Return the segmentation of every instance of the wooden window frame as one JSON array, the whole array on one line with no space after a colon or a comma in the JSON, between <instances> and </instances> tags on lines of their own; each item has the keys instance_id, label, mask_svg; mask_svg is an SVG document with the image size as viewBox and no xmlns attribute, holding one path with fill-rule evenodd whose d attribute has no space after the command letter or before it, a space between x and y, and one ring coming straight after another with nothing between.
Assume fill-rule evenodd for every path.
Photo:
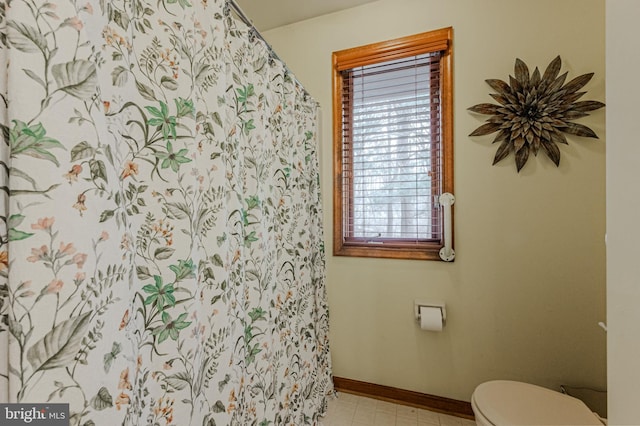
<instances>
[{"instance_id":1,"label":"wooden window frame","mask_svg":"<svg viewBox=\"0 0 640 426\"><path fill-rule=\"evenodd\" d=\"M441 29L410 36L335 52L332 54L333 120L333 169L334 177L333 200L333 255L338 256L346 256L425 260L440 260L439 251L444 245L444 234L440 237L439 241L413 242L386 240L384 244L370 244L365 239L345 238L345 230L343 182L343 154L342 71L362 66L404 58L437 51L443 51L440 61L441 115L441 136L442 174L440 178L443 192L453 193L453 64L452 27ZM444 223L443 212L439 211L440 223Z\"/></svg>"}]
</instances>

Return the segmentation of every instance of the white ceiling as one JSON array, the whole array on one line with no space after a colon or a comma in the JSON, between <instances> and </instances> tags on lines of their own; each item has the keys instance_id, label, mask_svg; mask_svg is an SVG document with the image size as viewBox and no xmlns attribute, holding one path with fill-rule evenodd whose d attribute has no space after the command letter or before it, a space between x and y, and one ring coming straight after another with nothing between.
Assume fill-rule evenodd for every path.
<instances>
[{"instance_id":1,"label":"white ceiling","mask_svg":"<svg viewBox=\"0 0 640 426\"><path fill-rule=\"evenodd\" d=\"M326 14L368 3L376 0L235 0L245 14L259 31L263 31Z\"/></svg>"}]
</instances>

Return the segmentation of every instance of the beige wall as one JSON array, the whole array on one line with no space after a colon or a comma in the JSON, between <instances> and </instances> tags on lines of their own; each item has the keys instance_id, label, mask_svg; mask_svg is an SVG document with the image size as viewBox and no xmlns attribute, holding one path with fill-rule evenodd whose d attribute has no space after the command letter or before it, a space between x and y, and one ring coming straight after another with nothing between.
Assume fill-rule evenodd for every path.
<instances>
[{"instance_id":1,"label":"beige wall","mask_svg":"<svg viewBox=\"0 0 640 426\"><path fill-rule=\"evenodd\" d=\"M485 78L507 79L518 56L530 66L544 68L559 53L570 78L589 72L596 72L585 99L605 100L605 0L382 0L359 7L269 31L263 35L323 107L321 150L327 249L327 268L334 375L468 401L475 386L488 379L517 379L555 388L563 384L604 388L606 384L605 333L596 324L605 319L605 110L599 110L580 122L596 130L600 140L570 138L569 146L561 146L561 165L557 169L542 152L517 175L512 156L495 166L491 165L497 146L490 144L491 137L470 139L467 135L484 120L465 109L474 104L492 101ZM454 263L333 257L331 241L332 220L331 109L331 55L333 51L449 26L454 27L455 119L455 247L457 256ZM413 319L413 299L444 299L447 305L449 320L443 333L422 332Z\"/></svg>"},{"instance_id":2,"label":"beige wall","mask_svg":"<svg viewBox=\"0 0 640 426\"><path fill-rule=\"evenodd\" d=\"M640 112L637 100L640 95L640 86L636 83L640 71L640 57L638 51L640 4L637 0L606 0L607 30L607 109L606 113L610 142L607 147L607 275L608 363L609 411L609 424L622 425L640 425L640 412L637 407L640 396L640 276L640 266L638 244L640 237L640 192L638 188L640 181L640 144L638 140L638 119Z\"/></svg>"}]
</instances>

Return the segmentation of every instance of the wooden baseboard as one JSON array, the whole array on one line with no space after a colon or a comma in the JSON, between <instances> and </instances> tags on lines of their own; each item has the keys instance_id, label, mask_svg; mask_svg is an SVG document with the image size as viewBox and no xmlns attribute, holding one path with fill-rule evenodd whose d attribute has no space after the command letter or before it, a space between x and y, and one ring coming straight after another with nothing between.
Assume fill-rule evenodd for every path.
<instances>
[{"instance_id":1,"label":"wooden baseboard","mask_svg":"<svg viewBox=\"0 0 640 426\"><path fill-rule=\"evenodd\" d=\"M333 380L335 390L344 392L415 407L468 419L474 419L472 408L470 403L462 401L416 392L344 378L334 376Z\"/></svg>"}]
</instances>

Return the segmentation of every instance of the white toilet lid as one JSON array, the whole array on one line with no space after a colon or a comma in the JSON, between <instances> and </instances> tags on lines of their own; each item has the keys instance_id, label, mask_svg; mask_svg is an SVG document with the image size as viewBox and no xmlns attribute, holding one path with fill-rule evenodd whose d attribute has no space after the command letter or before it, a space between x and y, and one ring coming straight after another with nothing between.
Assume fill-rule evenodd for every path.
<instances>
[{"instance_id":1,"label":"white toilet lid","mask_svg":"<svg viewBox=\"0 0 640 426\"><path fill-rule=\"evenodd\" d=\"M535 385L512 381L490 381L482 384L477 387L472 397L475 409L479 410L481 415L494 425L499 426L505 425L514 426L537 425L604 425L597 416L581 401L573 397Z\"/></svg>"}]
</instances>

